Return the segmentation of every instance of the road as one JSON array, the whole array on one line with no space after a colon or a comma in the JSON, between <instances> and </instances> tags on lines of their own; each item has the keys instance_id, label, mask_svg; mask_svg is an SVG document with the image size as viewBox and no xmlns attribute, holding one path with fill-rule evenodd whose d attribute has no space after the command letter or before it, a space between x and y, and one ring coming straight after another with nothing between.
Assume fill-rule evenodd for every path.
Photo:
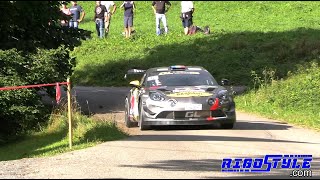
<instances>
[{"instance_id":1,"label":"road","mask_svg":"<svg viewBox=\"0 0 320 180\"><path fill-rule=\"evenodd\" d=\"M139 131L138 128L125 129L133 135L128 138L118 141L106 142L93 147L66 153L57 156L44 158L34 158L0 162L0 178L131 178L155 178L159 179L176 178L220 178L224 177L231 178L290 178L291 170L274 169L269 173L233 173L221 172L221 160L226 157L237 158L263 157L267 154L309 154L314 156L311 165L313 178L320 178L320 133L273 120L237 111L237 122L235 128L231 130L222 130L218 128L185 127L159 128L148 131ZM83 111L92 114L98 118L114 117L118 124L123 126L123 99L129 88L101 87L76 87L72 90Z\"/></svg>"}]
</instances>

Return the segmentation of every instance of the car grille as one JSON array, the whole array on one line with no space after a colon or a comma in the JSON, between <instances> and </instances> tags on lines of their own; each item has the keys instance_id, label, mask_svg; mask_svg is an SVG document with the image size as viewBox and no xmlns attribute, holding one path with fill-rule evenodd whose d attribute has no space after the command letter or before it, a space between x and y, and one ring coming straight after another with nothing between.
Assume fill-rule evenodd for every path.
<instances>
[{"instance_id":1,"label":"car grille","mask_svg":"<svg viewBox=\"0 0 320 180\"><path fill-rule=\"evenodd\" d=\"M213 117L225 117L226 116L224 112L221 110L214 110L216 111L211 111L212 114L210 115Z\"/></svg>"},{"instance_id":2,"label":"car grille","mask_svg":"<svg viewBox=\"0 0 320 180\"><path fill-rule=\"evenodd\" d=\"M191 115L196 114L196 116L201 118L214 117L224 117L226 116L224 112L220 110L217 110L213 111L173 111L164 111L158 114L156 118L176 119L186 119L186 115L187 116L190 118ZM210 115L211 112L211 117Z\"/></svg>"}]
</instances>

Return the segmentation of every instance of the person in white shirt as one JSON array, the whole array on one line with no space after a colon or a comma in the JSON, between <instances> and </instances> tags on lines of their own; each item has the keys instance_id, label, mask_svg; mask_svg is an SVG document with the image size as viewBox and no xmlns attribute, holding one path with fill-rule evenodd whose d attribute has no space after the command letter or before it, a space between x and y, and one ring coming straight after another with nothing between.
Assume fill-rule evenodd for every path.
<instances>
[{"instance_id":1,"label":"person in white shirt","mask_svg":"<svg viewBox=\"0 0 320 180\"><path fill-rule=\"evenodd\" d=\"M193 23L192 16L193 18L194 9L193 2L191 1L181 1L181 16L182 24L184 28L184 34L187 35L189 34L189 30Z\"/></svg>"},{"instance_id":2,"label":"person in white shirt","mask_svg":"<svg viewBox=\"0 0 320 180\"><path fill-rule=\"evenodd\" d=\"M110 24L111 18L111 17L115 12L117 8L116 3L115 5L114 1L101 1L101 4L105 6L107 10L106 14L105 25L105 30L107 34L109 31ZM111 7L113 7L112 11L111 12Z\"/></svg>"}]
</instances>

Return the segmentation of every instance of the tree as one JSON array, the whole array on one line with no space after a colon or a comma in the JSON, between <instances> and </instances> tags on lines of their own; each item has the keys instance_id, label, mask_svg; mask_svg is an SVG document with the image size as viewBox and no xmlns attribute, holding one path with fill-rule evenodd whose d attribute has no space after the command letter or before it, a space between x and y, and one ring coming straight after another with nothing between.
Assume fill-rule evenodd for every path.
<instances>
[{"instance_id":1,"label":"tree","mask_svg":"<svg viewBox=\"0 0 320 180\"><path fill-rule=\"evenodd\" d=\"M16 86L30 84L39 84L65 81L67 77L71 75L75 66L75 58L70 57L69 52L76 46L80 45L81 41L87 38L90 38L91 32L80 29L76 30L75 29L63 28L59 25L59 20L62 15L59 8L62 2L56 1L0 1L0 67L0 87L7 86ZM37 93L38 89L25 89L16 91L0 91L0 142L6 142L10 139L15 137L37 127L37 123L46 121L46 116L43 103L41 102L41 98ZM50 95L54 96L54 87L42 88Z\"/></svg>"}]
</instances>

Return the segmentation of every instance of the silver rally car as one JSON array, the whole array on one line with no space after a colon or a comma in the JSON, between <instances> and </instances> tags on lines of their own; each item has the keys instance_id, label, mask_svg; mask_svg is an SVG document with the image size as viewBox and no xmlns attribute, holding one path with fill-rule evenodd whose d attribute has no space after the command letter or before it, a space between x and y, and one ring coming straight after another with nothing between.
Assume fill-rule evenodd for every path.
<instances>
[{"instance_id":1,"label":"silver rally car","mask_svg":"<svg viewBox=\"0 0 320 180\"><path fill-rule=\"evenodd\" d=\"M174 65L176 66L151 68L147 70L131 69L125 76L141 74L141 81L135 80L130 82L132 88L126 97L125 102L125 122L127 127L131 127L136 123L143 130L150 129L151 126L164 125L208 125L218 123L222 129L232 129L236 121L235 103L231 92L224 87L229 81L225 79L221 81L222 85L219 85L212 75L208 71L202 67L196 66L192 66Z\"/></svg>"}]
</instances>

